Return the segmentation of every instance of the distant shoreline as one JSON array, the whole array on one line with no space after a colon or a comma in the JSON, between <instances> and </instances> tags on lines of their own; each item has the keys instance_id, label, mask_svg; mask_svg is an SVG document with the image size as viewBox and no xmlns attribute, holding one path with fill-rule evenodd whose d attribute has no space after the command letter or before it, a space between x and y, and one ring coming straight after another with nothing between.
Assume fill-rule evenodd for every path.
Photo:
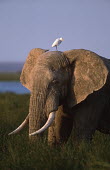
<instances>
[{"instance_id":1,"label":"distant shoreline","mask_svg":"<svg viewBox=\"0 0 110 170\"><path fill-rule=\"evenodd\" d=\"M0 73L10 73L14 72L12 73L21 72L22 68L23 68L24 62L0 62Z\"/></svg>"},{"instance_id":2,"label":"distant shoreline","mask_svg":"<svg viewBox=\"0 0 110 170\"><path fill-rule=\"evenodd\" d=\"M20 81L20 76L21 72L0 72L0 81Z\"/></svg>"}]
</instances>

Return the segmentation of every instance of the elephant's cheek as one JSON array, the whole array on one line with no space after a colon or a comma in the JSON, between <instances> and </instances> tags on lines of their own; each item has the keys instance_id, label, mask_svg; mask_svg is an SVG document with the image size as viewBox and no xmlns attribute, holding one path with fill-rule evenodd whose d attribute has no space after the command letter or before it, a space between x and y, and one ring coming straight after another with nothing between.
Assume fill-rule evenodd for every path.
<instances>
[{"instance_id":1,"label":"elephant's cheek","mask_svg":"<svg viewBox=\"0 0 110 170\"><path fill-rule=\"evenodd\" d=\"M57 111L59 106L59 96L58 95L56 96L52 96L48 98L46 103L45 108L46 115L47 117L50 115L48 114L54 111Z\"/></svg>"}]
</instances>

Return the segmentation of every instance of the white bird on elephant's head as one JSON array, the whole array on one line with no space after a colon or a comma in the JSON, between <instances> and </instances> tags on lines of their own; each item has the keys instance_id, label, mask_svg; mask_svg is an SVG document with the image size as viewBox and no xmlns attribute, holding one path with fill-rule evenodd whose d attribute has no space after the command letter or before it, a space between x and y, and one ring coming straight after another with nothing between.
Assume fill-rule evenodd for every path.
<instances>
[{"instance_id":1,"label":"white bird on elephant's head","mask_svg":"<svg viewBox=\"0 0 110 170\"><path fill-rule=\"evenodd\" d=\"M61 37L62 38L57 38L52 45L52 47L56 47L56 51L57 50L57 46L59 46L59 44L63 41L65 40Z\"/></svg>"}]
</instances>

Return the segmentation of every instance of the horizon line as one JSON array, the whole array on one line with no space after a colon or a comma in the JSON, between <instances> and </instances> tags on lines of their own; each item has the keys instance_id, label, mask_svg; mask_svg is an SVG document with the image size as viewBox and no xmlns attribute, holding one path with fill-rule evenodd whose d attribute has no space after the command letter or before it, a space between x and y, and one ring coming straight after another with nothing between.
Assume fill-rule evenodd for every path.
<instances>
[{"instance_id":1,"label":"horizon line","mask_svg":"<svg viewBox=\"0 0 110 170\"><path fill-rule=\"evenodd\" d=\"M26 61L0 61L0 63L24 63Z\"/></svg>"}]
</instances>

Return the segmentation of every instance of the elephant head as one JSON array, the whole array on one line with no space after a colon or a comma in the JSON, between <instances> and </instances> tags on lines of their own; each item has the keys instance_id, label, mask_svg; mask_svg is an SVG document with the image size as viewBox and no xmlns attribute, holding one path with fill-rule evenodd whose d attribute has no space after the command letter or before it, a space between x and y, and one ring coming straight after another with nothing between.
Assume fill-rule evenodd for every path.
<instances>
[{"instance_id":1,"label":"elephant head","mask_svg":"<svg viewBox=\"0 0 110 170\"><path fill-rule=\"evenodd\" d=\"M77 50L71 50L63 52L55 51L51 51L40 49L33 49L29 54L25 64L22 71L20 79L22 84L31 91L29 111L29 114L25 120L17 129L10 133L11 134L16 133L22 129L29 120L29 132L30 136L37 134L43 131L51 125L53 121L60 106L65 106L67 111L66 113L69 114L69 112L73 107L81 102L86 99L88 95L89 95L95 91L97 91L103 87L106 82L108 71L106 64L106 59L101 57L93 52L86 50L81 49ZM43 127L44 121L46 123Z\"/></svg>"}]
</instances>

